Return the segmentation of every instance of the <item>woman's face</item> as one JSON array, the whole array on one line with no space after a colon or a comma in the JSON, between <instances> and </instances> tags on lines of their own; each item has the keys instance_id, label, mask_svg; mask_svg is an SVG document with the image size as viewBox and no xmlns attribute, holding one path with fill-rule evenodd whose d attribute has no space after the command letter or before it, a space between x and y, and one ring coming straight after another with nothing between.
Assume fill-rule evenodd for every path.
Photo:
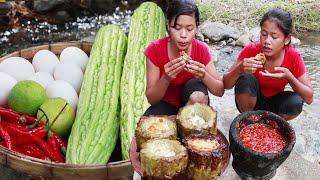
<instances>
[{"instance_id":1,"label":"woman's face","mask_svg":"<svg viewBox=\"0 0 320 180\"><path fill-rule=\"evenodd\" d=\"M191 45L192 41L195 36L197 27L196 25L196 21L194 16L186 15L180 15L176 20L176 26L174 26L174 22L173 19L170 23L170 29L169 33L171 40L172 45L173 45L180 51L187 51L188 49Z\"/></svg>"},{"instance_id":2,"label":"woman's face","mask_svg":"<svg viewBox=\"0 0 320 180\"><path fill-rule=\"evenodd\" d=\"M260 35L260 40L262 47L263 53L267 56L272 57L270 56L275 56L279 55L282 51L285 45L289 44L291 36L290 35L286 37L285 36L285 35L277 25L274 21L268 20L266 20L263 24L261 28Z\"/></svg>"}]
</instances>

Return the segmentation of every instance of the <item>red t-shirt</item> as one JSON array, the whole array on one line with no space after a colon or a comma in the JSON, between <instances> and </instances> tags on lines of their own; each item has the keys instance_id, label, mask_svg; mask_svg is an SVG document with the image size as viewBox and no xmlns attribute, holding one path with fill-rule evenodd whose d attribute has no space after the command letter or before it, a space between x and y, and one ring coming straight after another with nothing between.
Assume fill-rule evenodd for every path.
<instances>
[{"instance_id":1,"label":"red t-shirt","mask_svg":"<svg viewBox=\"0 0 320 180\"><path fill-rule=\"evenodd\" d=\"M283 61L281 65L281 67L285 67L286 68L297 78L298 78L306 72L306 69L303 58L300 52L295 48L291 46L285 46L285 53ZM280 92L284 91L285 86L288 84L288 80L284 79L279 80L266 77L262 76L259 72L261 71L265 71L265 68L259 68L254 74L256 78L257 78L260 85L260 90L263 96L268 97L274 96ZM248 45L240 52L238 59L242 60L245 58L253 57L262 52L262 47L260 43L252 43Z\"/></svg>"},{"instance_id":2,"label":"red t-shirt","mask_svg":"<svg viewBox=\"0 0 320 180\"><path fill-rule=\"evenodd\" d=\"M156 66L160 69L160 77L164 74L164 65L169 62L168 51L168 43L169 37L165 37L154 41L148 45L144 52L145 56ZM184 70L178 74L175 79L172 80L168 87L164 96L162 100L176 107L181 107L180 100L180 96L182 89L187 81L193 78L192 74ZM196 39L195 38L192 42L191 58L194 60L206 65L210 62L212 58L207 45L204 43Z\"/></svg>"}]
</instances>

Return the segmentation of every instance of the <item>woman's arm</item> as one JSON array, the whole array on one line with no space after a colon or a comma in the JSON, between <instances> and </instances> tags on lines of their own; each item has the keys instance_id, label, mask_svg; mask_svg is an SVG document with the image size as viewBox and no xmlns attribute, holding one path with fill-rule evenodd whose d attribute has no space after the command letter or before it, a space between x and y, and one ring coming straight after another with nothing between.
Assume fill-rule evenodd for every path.
<instances>
[{"instance_id":1,"label":"woman's arm","mask_svg":"<svg viewBox=\"0 0 320 180\"><path fill-rule=\"evenodd\" d=\"M224 88L227 89L231 89L233 87L240 76L241 74L241 69L240 67L243 62L241 61L236 61L231 67L228 72L223 75L223 80Z\"/></svg>"},{"instance_id":2,"label":"woman's arm","mask_svg":"<svg viewBox=\"0 0 320 180\"><path fill-rule=\"evenodd\" d=\"M165 78L164 74L161 78L160 75L160 69L149 60L147 60L147 83L146 96L150 104L153 105L160 101L163 97L170 83L170 80L166 78Z\"/></svg>"},{"instance_id":3,"label":"woman's arm","mask_svg":"<svg viewBox=\"0 0 320 180\"><path fill-rule=\"evenodd\" d=\"M306 73L304 74L298 78L298 79L293 76L288 78L289 83L294 91L298 93L303 99L307 104L311 104L313 101L313 90L309 76Z\"/></svg>"},{"instance_id":4,"label":"woman's arm","mask_svg":"<svg viewBox=\"0 0 320 180\"><path fill-rule=\"evenodd\" d=\"M206 66L203 64L197 61L191 60L189 60L186 66L186 70L190 72L194 77L202 81L207 87L211 93L217 96L221 96L220 97L224 94L224 87L221 76L218 73L213 63L211 62L209 62Z\"/></svg>"},{"instance_id":5,"label":"woman's arm","mask_svg":"<svg viewBox=\"0 0 320 180\"><path fill-rule=\"evenodd\" d=\"M206 85L208 89L212 94L220 97L223 96L224 92L224 85L221 77L216 70L216 69L213 63L211 62L206 65L208 66L205 66L205 73L203 79L202 77L202 82Z\"/></svg>"},{"instance_id":6,"label":"woman's arm","mask_svg":"<svg viewBox=\"0 0 320 180\"><path fill-rule=\"evenodd\" d=\"M300 95L307 104L311 104L313 100L313 91L311 83L309 76L305 73L297 79L287 68L281 67L274 67L275 71L278 71L275 73L265 72L261 72L261 74L267 77L273 78L276 79L281 79L286 78L288 81L293 90Z\"/></svg>"},{"instance_id":7,"label":"woman's arm","mask_svg":"<svg viewBox=\"0 0 320 180\"><path fill-rule=\"evenodd\" d=\"M261 62L257 60L253 57L250 58L244 58L243 61L238 60L232 65L230 69L223 77L224 88L226 89L230 89L233 87L240 76L241 74L246 73L251 74L255 73L258 68L262 68L263 66Z\"/></svg>"},{"instance_id":8,"label":"woman's arm","mask_svg":"<svg viewBox=\"0 0 320 180\"><path fill-rule=\"evenodd\" d=\"M180 60L181 59L175 59L171 61L164 65L164 70L165 70L164 74L160 77L160 69L155 65L148 59L147 62L147 85L146 94L148 101L152 106L161 100L165 94L168 87L172 79L173 79L183 70L185 66L185 62Z\"/></svg>"}]
</instances>

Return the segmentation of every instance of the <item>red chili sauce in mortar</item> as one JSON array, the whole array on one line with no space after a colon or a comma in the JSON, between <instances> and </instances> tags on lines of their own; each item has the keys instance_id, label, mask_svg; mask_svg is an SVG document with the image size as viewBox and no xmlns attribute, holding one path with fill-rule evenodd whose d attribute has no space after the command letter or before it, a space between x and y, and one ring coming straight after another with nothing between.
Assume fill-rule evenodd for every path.
<instances>
[{"instance_id":1,"label":"red chili sauce in mortar","mask_svg":"<svg viewBox=\"0 0 320 180\"><path fill-rule=\"evenodd\" d=\"M240 138L243 144L247 147L254 151L264 153L277 153L281 151L286 145L286 142L283 137L278 131L278 130L268 125L256 123L255 124L249 125L243 128L240 133Z\"/></svg>"}]
</instances>

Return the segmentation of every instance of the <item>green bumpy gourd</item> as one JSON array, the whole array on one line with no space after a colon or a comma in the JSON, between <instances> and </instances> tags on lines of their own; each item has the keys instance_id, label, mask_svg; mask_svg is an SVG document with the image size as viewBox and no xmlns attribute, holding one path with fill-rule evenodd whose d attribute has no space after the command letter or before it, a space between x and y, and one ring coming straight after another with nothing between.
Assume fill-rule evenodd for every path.
<instances>
[{"instance_id":1,"label":"green bumpy gourd","mask_svg":"<svg viewBox=\"0 0 320 180\"><path fill-rule=\"evenodd\" d=\"M161 8L154 3L150 2L143 3L135 10L131 20L128 38L128 48L124 63L123 71L121 81L121 94L120 96L121 100L120 129L122 153L123 159L129 159L129 149L132 138L133 138L137 122L149 105L145 95L146 85L146 58L144 54L144 50L150 42L164 36L166 32L165 21L165 17Z\"/></svg>"},{"instance_id":2,"label":"green bumpy gourd","mask_svg":"<svg viewBox=\"0 0 320 180\"><path fill-rule=\"evenodd\" d=\"M106 164L110 158L111 154L115 147L118 136L119 128L120 100L119 102L120 90L120 83L123 63L127 48L127 38L123 30L119 27L115 25L108 25L100 28L97 34L91 50L90 57L84 76L80 93L75 122L73 125L69 138L66 157L66 163L75 164Z\"/></svg>"}]
</instances>

